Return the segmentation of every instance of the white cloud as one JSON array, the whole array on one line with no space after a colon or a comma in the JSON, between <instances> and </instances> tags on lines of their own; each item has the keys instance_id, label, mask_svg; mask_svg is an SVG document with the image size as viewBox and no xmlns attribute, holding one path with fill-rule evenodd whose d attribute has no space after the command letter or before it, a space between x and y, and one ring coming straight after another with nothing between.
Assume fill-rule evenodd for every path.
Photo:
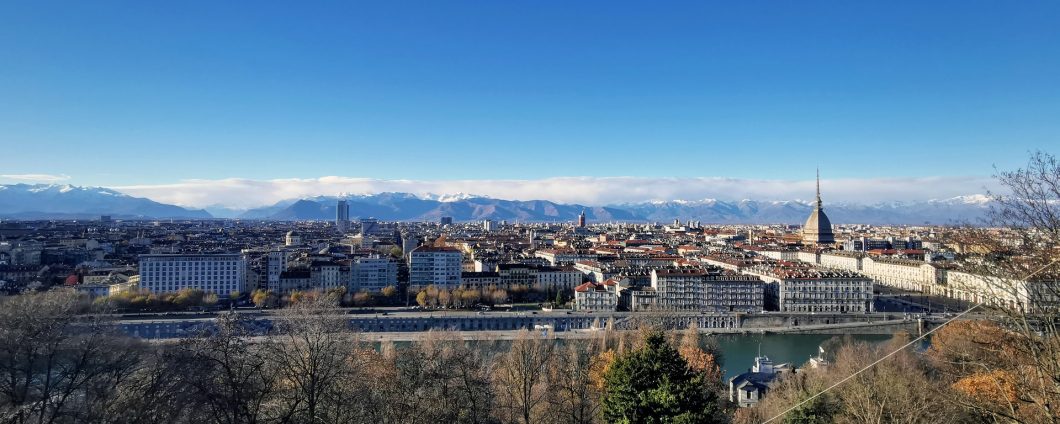
<instances>
[{"instance_id":1,"label":"white cloud","mask_svg":"<svg viewBox=\"0 0 1060 424\"><path fill-rule=\"evenodd\" d=\"M433 194L471 193L500 199L523 200L550 200L558 202L596 205L657 200L697 200L711 198L725 200L753 199L758 200L781 200L812 199L814 195L814 180L767 180L712 177L685 178L605 177L560 177L531 180L396 180L327 176L321 178L258 180L233 178L217 180L188 180L170 184L113 187L121 192L162 202L195 207L214 205L242 208L270 205L281 200L320 195L365 194L384 192L405 192L420 195ZM979 193L996 188L990 177L924 177L919 178L828 179L821 182L825 202L872 203L890 201L916 201Z\"/></svg>"},{"instance_id":2,"label":"white cloud","mask_svg":"<svg viewBox=\"0 0 1060 424\"><path fill-rule=\"evenodd\" d=\"M45 182L49 183L69 180L71 177L67 175L36 174L35 174L1 174L0 179L12 180L26 182Z\"/></svg>"}]
</instances>

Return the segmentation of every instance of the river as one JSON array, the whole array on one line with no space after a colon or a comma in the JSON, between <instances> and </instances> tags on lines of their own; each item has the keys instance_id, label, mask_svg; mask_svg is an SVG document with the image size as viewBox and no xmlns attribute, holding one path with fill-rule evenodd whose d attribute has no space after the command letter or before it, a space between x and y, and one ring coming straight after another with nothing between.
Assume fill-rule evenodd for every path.
<instances>
[{"instance_id":1,"label":"river","mask_svg":"<svg viewBox=\"0 0 1060 424\"><path fill-rule=\"evenodd\" d=\"M725 381L734 376L747 371L751 368L760 348L762 354L769 357L775 364L790 363L794 366L801 367L813 356L817 356L819 346L828 339L835 337L845 337L841 335L825 334L731 334L713 336L723 356L724 362L723 372L725 377ZM870 335L861 334L849 336L856 340L877 343L889 340L892 335Z\"/></svg>"}]
</instances>

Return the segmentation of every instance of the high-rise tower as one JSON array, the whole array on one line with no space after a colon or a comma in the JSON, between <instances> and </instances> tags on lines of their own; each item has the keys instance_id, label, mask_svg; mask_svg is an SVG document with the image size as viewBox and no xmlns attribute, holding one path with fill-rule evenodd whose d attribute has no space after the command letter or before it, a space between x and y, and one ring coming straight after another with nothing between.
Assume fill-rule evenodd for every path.
<instances>
[{"instance_id":1,"label":"high-rise tower","mask_svg":"<svg viewBox=\"0 0 1060 424\"><path fill-rule=\"evenodd\" d=\"M819 170L818 168L816 182L817 186L816 191L816 201L814 208L802 229L802 240L804 244L817 246L833 244L835 241L830 220L824 212L820 189L820 183Z\"/></svg>"},{"instance_id":2,"label":"high-rise tower","mask_svg":"<svg viewBox=\"0 0 1060 424\"><path fill-rule=\"evenodd\" d=\"M337 202L336 213L336 217L335 221L338 231L344 233L348 230L349 224L349 206L347 200L340 200Z\"/></svg>"}]
</instances>

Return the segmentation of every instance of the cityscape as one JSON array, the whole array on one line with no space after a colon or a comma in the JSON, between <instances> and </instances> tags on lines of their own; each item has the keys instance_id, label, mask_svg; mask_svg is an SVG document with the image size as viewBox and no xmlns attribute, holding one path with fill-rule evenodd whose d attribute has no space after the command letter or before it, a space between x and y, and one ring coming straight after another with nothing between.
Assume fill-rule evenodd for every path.
<instances>
[{"instance_id":1,"label":"cityscape","mask_svg":"<svg viewBox=\"0 0 1060 424\"><path fill-rule=\"evenodd\" d=\"M473 4L110 4L0 4L0 44L13 62L0 77L0 311L0 423L801 423L1060 423L1060 130L1060 54L1056 4L683 4Z\"/></svg>"}]
</instances>

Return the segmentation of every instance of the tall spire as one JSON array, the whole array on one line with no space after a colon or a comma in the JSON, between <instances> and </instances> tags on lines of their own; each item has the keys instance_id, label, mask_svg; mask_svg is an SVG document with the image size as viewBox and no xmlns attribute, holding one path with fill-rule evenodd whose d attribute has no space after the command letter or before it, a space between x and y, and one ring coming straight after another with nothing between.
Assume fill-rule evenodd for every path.
<instances>
[{"instance_id":1,"label":"tall spire","mask_svg":"<svg viewBox=\"0 0 1060 424\"><path fill-rule=\"evenodd\" d=\"M822 203L820 191L820 177L819 168L817 168L816 185L816 197L817 209L821 209L822 207Z\"/></svg>"}]
</instances>

